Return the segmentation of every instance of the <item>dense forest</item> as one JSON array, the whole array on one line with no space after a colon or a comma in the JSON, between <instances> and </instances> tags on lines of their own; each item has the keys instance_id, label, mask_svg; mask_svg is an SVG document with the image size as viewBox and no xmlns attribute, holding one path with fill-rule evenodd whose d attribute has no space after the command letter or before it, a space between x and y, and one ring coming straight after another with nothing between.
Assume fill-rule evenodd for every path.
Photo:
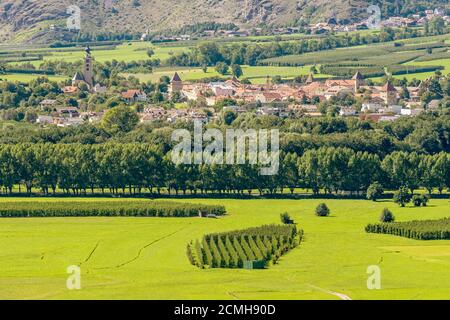
<instances>
[{"instance_id":1,"label":"dense forest","mask_svg":"<svg viewBox=\"0 0 450 320\"><path fill-rule=\"evenodd\" d=\"M321 118L281 119L274 117L243 114L230 125L211 124L207 127L224 130L228 128L278 128L281 132L280 170L278 175L265 177L259 175L259 167L255 165L204 165L200 166L176 165L171 161L171 151L174 144L171 140L173 130L179 128L192 129L192 123L180 121L170 126L162 123L122 126L126 131L117 130L117 126L97 125L84 125L79 127L39 129L35 127L21 128L4 126L0 131L0 183L9 193L14 185L21 184L28 193L35 187L48 194L59 188L68 193L82 193L88 190L105 190L115 193L128 190L132 193L140 193L145 190L157 193L164 189L177 193L189 191L194 193L217 192L234 192L243 193L252 190L272 194L286 188L292 191L297 187L309 188L316 194L321 190L329 193L345 191L364 192L372 183L379 182L387 189L396 189L405 185L412 191L419 187L442 190L450 185L450 156L449 115L439 115L428 114L412 118L405 118L391 123L377 124L361 120L326 117ZM116 114L112 118L130 119Z\"/></svg>"}]
</instances>

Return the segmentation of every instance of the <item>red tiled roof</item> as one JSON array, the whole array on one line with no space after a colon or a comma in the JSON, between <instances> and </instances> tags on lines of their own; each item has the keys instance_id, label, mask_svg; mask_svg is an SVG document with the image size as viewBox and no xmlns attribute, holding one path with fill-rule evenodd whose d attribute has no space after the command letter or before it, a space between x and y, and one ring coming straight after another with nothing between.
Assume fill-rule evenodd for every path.
<instances>
[{"instance_id":1,"label":"red tiled roof","mask_svg":"<svg viewBox=\"0 0 450 320\"><path fill-rule=\"evenodd\" d=\"M139 90L129 90L127 91L122 93L122 97L125 98L126 98L130 99L135 97L141 94L141 91Z\"/></svg>"}]
</instances>

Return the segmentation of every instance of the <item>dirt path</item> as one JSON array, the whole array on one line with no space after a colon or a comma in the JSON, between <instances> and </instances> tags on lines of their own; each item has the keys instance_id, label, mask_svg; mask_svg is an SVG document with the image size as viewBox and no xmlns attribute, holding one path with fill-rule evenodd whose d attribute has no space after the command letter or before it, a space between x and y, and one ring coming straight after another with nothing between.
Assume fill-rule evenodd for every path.
<instances>
[{"instance_id":1,"label":"dirt path","mask_svg":"<svg viewBox=\"0 0 450 320\"><path fill-rule=\"evenodd\" d=\"M133 262L140 258L141 255L144 250L153 245L163 240L172 236L185 229L187 227L183 227L183 228L161 237L151 242L140 248L136 256L133 258L129 260L112 267L111 267L93 268L97 270L107 269L120 268Z\"/></svg>"},{"instance_id":2,"label":"dirt path","mask_svg":"<svg viewBox=\"0 0 450 320\"><path fill-rule=\"evenodd\" d=\"M342 300L353 300L350 297L342 293L335 292L324 289L310 284L307 285L313 288L322 292L330 294L338 297Z\"/></svg>"},{"instance_id":3,"label":"dirt path","mask_svg":"<svg viewBox=\"0 0 450 320\"><path fill-rule=\"evenodd\" d=\"M98 247L100 242L99 240L95 246L88 256L84 261L85 262L80 262L79 266L80 264L80 266L84 263L88 262Z\"/></svg>"}]
</instances>

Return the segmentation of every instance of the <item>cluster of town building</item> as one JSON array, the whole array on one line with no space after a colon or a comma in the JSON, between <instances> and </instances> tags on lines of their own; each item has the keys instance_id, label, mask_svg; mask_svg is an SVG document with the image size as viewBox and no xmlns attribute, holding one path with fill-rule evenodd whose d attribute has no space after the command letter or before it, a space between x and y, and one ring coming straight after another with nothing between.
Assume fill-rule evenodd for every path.
<instances>
[{"instance_id":1,"label":"cluster of town building","mask_svg":"<svg viewBox=\"0 0 450 320\"><path fill-rule=\"evenodd\" d=\"M226 81L210 82L184 82L176 72L171 80L166 98L171 98L176 94L179 101L203 101L203 108L167 109L150 104L146 93L138 89L130 89L121 93L121 99L127 104L142 103L149 105L140 114L141 122L149 122L158 120L172 122L179 119L190 120L210 121L218 117L221 111L213 107L225 100L228 101L226 109L239 113L255 110L259 115L273 115L281 117L287 117L299 114L314 117L323 115L319 110L319 103L329 101L334 97L340 98L352 96L364 101L361 110L351 107L337 105L340 116L355 116L376 121L387 121L394 120L401 116L413 116L421 113L424 109L419 95L421 87L407 87L409 99L403 99L400 105L400 93L405 88L396 88L389 82L382 86L367 85L361 73L357 72L351 79L336 79L316 80L311 73L303 84L286 83L282 84L273 84L268 76L265 84L244 84L235 77ZM86 121L93 122L101 120L103 112L81 112L75 107L60 106L56 100L46 99L40 103L43 110L52 110L51 115L40 115L36 121L41 124L55 124L59 126L69 126L81 124ZM66 86L61 90L68 95L78 92L80 84L85 84L92 94L107 92L107 88L99 84L94 84L93 75L93 60L90 49L87 47L83 71L74 75L71 86ZM440 101L432 101L427 107L431 109L438 107ZM236 106L229 106L231 100ZM334 104L341 99L333 99Z\"/></svg>"},{"instance_id":2,"label":"cluster of town building","mask_svg":"<svg viewBox=\"0 0 450 320\"><path fill-rule=\"evenodd\" d=\"M273 115L281 117L287 117L297 113L312 117L323 116L318 107L319 102L328 101L334 97L339 97L351 95L357 98L361 97L365 101L360 111L354 107L338 106L340 116L355 116L376 121L387 121L394 120L401 116L413 116L425 111L419 95L420 87L407 87L409 98L400 104L400 94L403 89L394 86L389 82L382 86L367 85L361 73L357 72L351 79L329 79L321 81L315 79L311 74L304 84L271 84L269 77L267 83L262 85L254 84L243 84L238 79L234 78L221 82L199 83L183 82L177 73L173 76L169 89L169 95L177 94L186 100L194 100L203 99L210 108L228 98L236 101L236 106L229 106L224 108L240 113L244 113L257 106L256 113L263 115ZM156 112L149 107L144 117L145 121L160 120L165 118L172 119L171 111L160 110ZM434 101L427 106L431 108L437 108L440 101ZM300 103L303 101L316 101L316 104Z\"/></svg>"}]
</instances>

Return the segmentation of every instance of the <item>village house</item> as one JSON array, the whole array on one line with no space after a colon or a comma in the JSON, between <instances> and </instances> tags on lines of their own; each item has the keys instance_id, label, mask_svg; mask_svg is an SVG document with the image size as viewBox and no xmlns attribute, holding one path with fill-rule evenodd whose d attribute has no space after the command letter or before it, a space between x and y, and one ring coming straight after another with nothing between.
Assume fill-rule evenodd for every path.
<instances>
[{"instance_id":1,"label":"village house","mask_svg":"<svg viewBox=\"0 0 450 320\"><path fill-rule=\"evenodd\" d=\"M235 92L234 88L230 85L224 82L212 82L210 85L211 90L213 91L216 96L225 96L230 97L234 95L236 93Z\"/></svg>"},{"instance_id":2,"label":"village house","mask_svg":"<svg viewBox=\"0 0 450 320\"><path fill-rule=\"evenodd\" d=\"M121 95L124 100L128 103L142 102L146 102L147 101L147 97L146 93L141 90L127 90L127 91L122 93Z\"/></svg>"},{"instance_id":3,"label":"village house","mask_svg":"<svg viewBox=\"0 0 450 320\"><path fill-rule=\"evenodd\" d=\"M354 108L350 107L341 107L339 113L340 116L355 116L357 112L356 111Z\"/></svg>"},{"instance_id":4,"label":"village house","mask_svg":"<svg viewBox=\"0 0 450 320\"><path fill-rule=\"evenodd\" d=\"M439 107L441 103L441 100L434 100L430 101L427 105L427 109L430 110L437 110Z\"/></svg>"},{"instance_id":5,"label":"village house","mask_svg":"<svg viewBox=\"0 0 450 320\"><path fill-rule=\"evenodd\" d=\"M276 102L281 102L282 100L282 98L280 94L276 92L261 92L255 96L255 100L260 102L264 104Z\"/></svg>"},{"instance_id":6,"label":"village house","mask_svg":"<svg viewBox=\"0 0 450 320\"><path fill-rule=\"evenodd\" d=\"M271 115L276 116L282 118L287 118L289 115L288 111L284 108L278 107L262 107L257 109L257 114L260 115Z\"/></svg>"},{"instance_id":7,"label":"village house","mask_svg":"<svg viewBox=\"0 0 450 320\"><path fill-rule=\"evenodd\" d=\"M56 117L65 118L79 118L80 116L78 109L75 107L60 107L62 108L57 108L56 111L55 115Z\"/></svg>"},{"instance_id":8,"label":"village house","mask_svg":"<svg viewBox=\"0 0 450 320\"><path fill-rule=\"evenodd\" d=\"M383 106L381 104L375 103L363 103L362 106L361 111L364 112L374 113L378 112L378 110L382 109Z\"/></svg>"},{"instance_id":9,"label":"village house","mask_svg":"<svg viewBox=\"0 0 450 320\"><path fill-rule=\"evenodd\" d=\"M397 115L378 114L377 114L360 114L359 118L360 120L364 120L376 122L391 121L393 121L399 118L399 116Z\"/></svg>"},{"instance_id":10,"label":"village house","mask_svg":"<svg viewBox=\"0 0 450 320\"><path fill-rule=\"evenodd\" d=\"M377 110L378 113L385 114L395 114L397 115L401 113L402 107L403 106L397 105L390 105L381 108Z\"/></svg>"},{"instance_id":11,"label":"village house","mask_svg":"<svg viewBox=\"0 0 450 320\"><path fill-rule=\"evenodd\" d=\"M411 108L402 108L400 114L403 116L415 116L421 114L424 110L421 108L409 109Z\"/></svg>"},{"instance_id":12,"label":"village house","mask_svg":"<svg viewBox=\"0 0 450 320\"><path fill-rule=\"evenodd\" d=\"M99 83L98 83L94 86L93 91L96 93L106 93L107 91L107 87Z\"/></svg>"},{"instance_id":13,"label":"village house","mask_svg":"<svg viewBox=\"0 0 450 320\"><path fill-rule=\"evenodd\" d=\"M102 112L96 112L90 111L88 112L83 112L80 114L80 118L84 120L82 121L87 121L90 123L95 123L101 121L101 120L103 117L104 113Z\"/></svg>"},{"instance_id":14,"label":"village house","mask_svg":"<svg viewBox=\"0 0 450 320\"><path fill-rule=\"evenodd\" d=\"M49 99L43 99L45 100L41 101L40 106L42 109L53 109L58 104L57 100Z\"/></svg>"},{"instance_id":15,"label":"village house","mask_svg":"<svg viewBox=\"0 0 450 320\"><path fill-rule=\"evenodd\" d=\"M230 111L234 112L238 114L244 113L248 111L245 107L237 106L224 106L222 110L225 111Z\"/></svg>"},{"instance_id":16,"label":"village house","mask_svg":"<svg viewBox=\"0 0 450 320\"><path fill-rule=\"evenodd\" d=\"M83 122L84 124L84 120L79 117L75 118L56 117L54 117L54 119L53 124L54 124L59 127L65 127L81 125Z\"/></svg>"},{"instance_id":17,"label":"village house","mask_svg":"<svg viewBox=\"0 0 450 320\"><path fill-rule=\"evenodd\" d=\"M54 118L52 116L44 115L39 115L36 120L36 123L43 125L52 124L54 123Z\"/></svg>"},{"instance_id":18,"label":"village house","mask_svg":"<svg viewBox=\"0 0 450 320\"><path fill-rule=\"evenodd\" d=\"M318 112L318 108L317 105L311 104L299 104L301 105L295 104L291 104L288 106L288 110L296 112L303 112L307 113L311 112L313 113Z\"/></svg>"},{"instance_id":19,"label":"village house","mask_svg":"<svg viewBox=\"0 0 450 320\"><path fill-rule=\"evenodd\" d=\"M140 114L140 122L142 123L158 121L163 121L167 120L168 115L166 110L162 108L153 108L148 107L150 108L145 108L143 113Z\"/></svg>"},{"instance_id":20,"label":"village house","mask_svg":"<svg viewBox=\"0 0 450 320\"><path fill-rule=\"evenodd\" d=\"M63 93L66 94L74 94L78 93L79 90L77 86L66 86L62 88Z\"/></svg>"}]
</instances>

